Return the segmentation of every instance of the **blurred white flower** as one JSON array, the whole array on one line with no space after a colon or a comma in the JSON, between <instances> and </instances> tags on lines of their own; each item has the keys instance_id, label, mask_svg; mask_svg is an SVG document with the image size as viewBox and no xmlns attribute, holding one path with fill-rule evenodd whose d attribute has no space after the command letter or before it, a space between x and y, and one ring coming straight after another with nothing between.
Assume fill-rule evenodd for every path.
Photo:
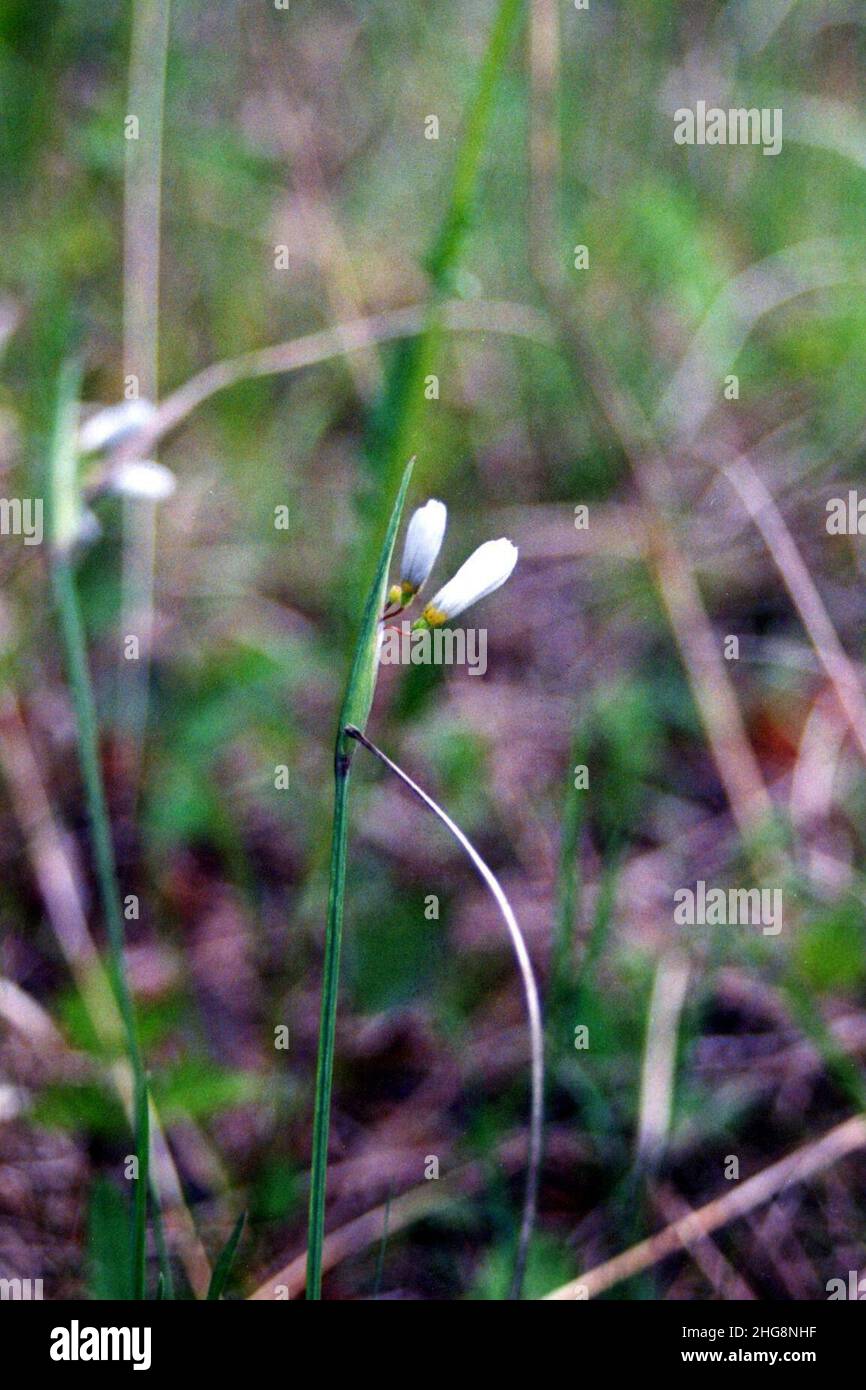
<instances>
[{"instance_id":1,"label":"blurred white flower","mask_svg":"<svg viewBox=\"0 0 866 1390\"><path fill-rule=\"evenodd\" d=\"M453 577L434 597L424 609L420 623L430 627L439 626L458 615L472 604L488 595L504 584L514 569L518 556L518 550L509 539L501 539L485 542L468 558Z\"/></svg>"},{"instance_id":2,"label":"blurred white flower","mask_svg":"<svg viewBox=\"0 0 866 1390\"><path fill-rule=\"evenodd\" d=\"M420 591L430 574L440 551L447 523L447 508L440 500L432 499L414 512L407 529L400 572L400 583L389 590L389 601L406 605Z\"/></svg>"},{"instance_id":3,"label":"blurred white flower","mask_svg":"<svg viewBox=\"0 0 866 1390\"><path fill-rule=\"evenodd\" d=\"M149 400L143 398L124 402L98 410L80 426L78 434L78 448L80 453L85 454L103 451L111 448L146 425L156 413L156 406Z\"/></svg>"},{"instance_id":4,"label":"blurred white flower","mask_svg":"<svg viewBox=\"0 0 866 1390\"><path fill-rule=\"evenodd\" d=\"M155 502L165 500L175 492L176 480L172 471L163 465L153 460L140 460L123 463L112 469L107 478L105 486L109 491L129 497L151 500Z\"/></svg>"}]
</instances>

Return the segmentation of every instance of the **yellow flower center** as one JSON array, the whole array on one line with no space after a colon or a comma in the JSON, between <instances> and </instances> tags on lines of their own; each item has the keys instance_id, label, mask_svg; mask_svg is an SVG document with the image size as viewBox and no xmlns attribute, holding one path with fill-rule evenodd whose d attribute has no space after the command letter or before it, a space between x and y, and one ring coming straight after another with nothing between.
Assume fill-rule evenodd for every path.
<instances>
[{"instance_id":1,"label":"yellow flower center","mask_svg":"<svg viewBox=\"0 0 866 1390\"><path fill-rule=\"evenodd\" d=\"M430 627L437 627L443 625L447 620L447 613L435 608L432 604L428 604L423 611L422 617Z\"/></svg>"},{"instance_id":2,"label":"yellow flower center","mask_svg":"<svg viewBox=\"0 0 866 1390\"><path fill-rule=\"evenodd\" d=\"M392 585L388 592L388 601L392 604L398 604L402 607L408 606L411 602L416 592L415 587L407 581L402 581L401 583Z\"/></svg>"}]
</instances>

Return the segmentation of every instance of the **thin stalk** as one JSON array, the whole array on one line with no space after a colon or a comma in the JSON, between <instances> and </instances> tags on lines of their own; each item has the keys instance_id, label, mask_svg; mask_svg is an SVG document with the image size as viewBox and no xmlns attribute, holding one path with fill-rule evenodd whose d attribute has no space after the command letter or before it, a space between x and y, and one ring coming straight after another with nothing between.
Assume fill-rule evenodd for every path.
<instances>
[{"instance_id":1,"label":"thin stalk","mask_svg":"<svg viewBox=\"0 0 866 1390\"><path fill-rule=\"evenodd\" d=\"M381 547L373 581L367 597L350 674L339 719L335 751L335 795L320 1026L316 1077L308 1235L307 1300L320 1300L324 1231L329 1123L336 1026L347 851L349 773L353 746L344 733L347 725L365 725L373 702L377 678L380 617L384 607L388 574L396 536L414 464L414 458L407 463Z\"/></svg>"},{"instance_id":2,"label":"thin stalk","mask_svg":"<svg viewBox=\"0 0 866 1390\"><path fill-rule=\"evenodd\" d=\"M149 1099L146 1081L138 1089L138 1106L136 1114L136 1146L138 1161L134 1206L133 1270L134 1274L134 1298L140 1301L146 1299L147 1207L150 1145L149 1126Z\"/></svg>"},{"instance_id":3,"label":"thin stalk","mask_svg":"<svg viewBox=\"0 0 866 1390\"><path fill-rule=\"evenodd\" d=\"M124 931L119 888L107 806L99 762L96 709L86 658L86 642L71 560L66 552L55 553L52 566L52 577L76 722L79 753L95 861L100 901L108 938L108 972L122 1021L124 1037L134 1079L134 1105L136 1146L140 1162L145 1144L149 1147L146 1082L133 1005L124 963ZM134 1287L140 1291L139 1264L144 1262L139 1250L138 1219L143 1218L138 1199L136 1205L136 1249L134 1253Z\"/></svg>"},{"instance_id":4,"label":"thin stalk","mask_svg":"<svg viewBox=\"0 0 866 1390\"><path fill-rule=\"evenodd\" d=\"M124 927L108 811L99 763L96 710L86 658L85 636L71 561L66 554L54 556L52 575L76 723L79 753L95 861L100 902L107 930L109 973L122 1020L126 1045L135 1071L137 1085L143 1081L142 1065L132 1002L124 966Z\"/></svg>"},{"instance_id":5,"label":"thin stalk","mask_svg":"<svg viewBox=\"0 0 866 1390\"><path fill-rule=\"evenodd\" d=\"M350 762L338 744L335 762L335 797L329 884L328 910L316 1079L309 1212L309 1227L306 1298L318 1301L321 1297L322 1259L332 1077L335 1046L335 1031L345 890Z\"/></svg>"},{"instance_id":6,"label":"thin stalk","mask_svg":"<svg viewBox=\"0 0 866 1390\"><path fill-rule=\"evenodd\" d=\"M520 1299L529 1247L535 1222L542 1150L544 1063L542 1016L537 985L524 937L508 900L496 877L460 828L442 808L395 763L354 726L348 725L343 732L376 756L446 827L465 851L495 900L507 927L521 977L529 1028L531 1052L531 1107L527 1175L522 1218L510 1295L512 1299Z\"/></svg>"},{"instance_id":7,"label":"thin stalk","mask_svg":"<svg viewBox=\"0 0 866 1390\"><path fill-rule=\"evenodd\" d=\"M75 582L72 555L77 537L81 506L76 464L75 439L79 369L71 360L64 365L59 380L48 466L49 519L51 546L50 570L76 723L78 746L102 911L107 930L109 980L116 999L133 1078L132 1120L140 1164L145 1170L135 1203L133 1287L141 1297L144 1262L144 1234L149 1138L147 1090L133 1007L124 964L124 926L109 817L99 762L97 715L87 662L86 638Z\"/></svg>"}]
</instances>

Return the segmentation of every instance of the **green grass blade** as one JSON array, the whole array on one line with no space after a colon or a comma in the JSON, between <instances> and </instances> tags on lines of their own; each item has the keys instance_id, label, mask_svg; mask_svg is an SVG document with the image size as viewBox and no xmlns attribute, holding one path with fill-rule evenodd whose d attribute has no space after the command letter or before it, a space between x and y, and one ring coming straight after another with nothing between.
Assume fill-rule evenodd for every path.
<instances>
[{"instance_id":1,"label":"green grass blade","mask_svg":"<svg viewBox=\"0 0 866 1390\"><path fill-rule=\"evenodd\" d=\"M345 888L349 759L338 751L335 774L335 797L321 1010L315 1091L309 1218L306 1295L308 1301L321 1298L321 1269L327 1172L327 1158L342 928Z\"/></svg>"},{"instance_id":2,"label":"green grass blade","mask_svg":"<svg viewBox=\"0 0 866 1390\"><path fill-rule=\"evenodd\" d=\"M449 200L442 223L426 261L432 292L426 326L417 337L397 349L382 401L371 428L371 444L375 456L384 458L386 486L394 486L402 460L419 446L418 427L425 404L423 385L425 377L435 368L437 342L441 331L437 312L439 302L449 287L449 278L458 263L472 215L486 139L490 125L497 87L509 54L524 0L500 0L472 99L465 120L455 165Z\"/></svg>"},{"instance_id":3,"label":"green grass blade","mask_svg":"<svg viewBox=\"0 0 866 1390\"><path fill-rule=\"evenodd\" d=\"M245 1210L238 1218L229 1237L218 1258L213 1271L207 1295L207 1301L220 1300L228 1279L242 1234L246 1219Z\"/></svg>"},{"instance_id":4,"label":"green grass blade","mask_svg":"<svg viewBox=\"0 0 866 1390\"><path fill-rule=\"evenodd\" d=\"M585 991L589 986L595 966L603 951L613 916L622 865L622 850L617 844L611 850L602 868L600 883L591 926L583 957L578 970L577 979L578 991Z\"/></svg>"},{"instance_id":5,"label":"green grass blade","mask_svg":"<svg viewBox=\"0 0 866 1390\"><path fill-rule=\"evenodd\" d=\"M149 1097L146 1082L138 1088L136 1115L136 1148L138 1163L134 1205L133 1267L134 1275L134 1296L138 1301L146 1298L146 1272L147 1202L149 1171L150 1134L149 1129Z\"/></svg>"},{"instance_id":6,"label":"green grass blade","mask_svg":"<svg viewBox=\"0 0 866 1390\"><path fill-rule=\"evenodd\" d=\"M343 732L348 723L364 730L372 703L378 668L378 620L383 609L389 568L414 462L410 461L405 470L380 552L374 579L366 602L338 728L335 752L335 795L320 1026L315 1091L307 1267L307 1299L318 1300L321 1296L321 1267L324 1232L327 1158L346 867L349 775L353 745Z\"/></svg>"},{"instance_id":7,"label":"green grass blade","mask_svg":"<svg viewBox=\"0 0 866 1390\"><path fill-rule=\"evenodd\" d=\"M362 618L349 679L340 715L337 745L338 751L349 757L354 744L342 732L348 723L364 732L372 703L378 672L378 647L379 619L384 607L388 575L396 537L414 464L414 457L404 468L402 479L379 556L374 580L368 595Z\"/></svg>"},{"instance_id":8,"label":"green grass blade","mask_svg":"<svg viewBox=\"0 0 866 1390\"><path fill-rule=\"evenodd\" d=\"M85 652L85 635L71 562L68 556L57 554L52 566L54 588L76 722L77 740L92 840L101 907L106 925L109 949L108 964L110 977L122 1019L127 1047L136 1072L140 1067L137 1034L123 960L124 931L109 820L99 760L96 712Z\"/></svg>"},{"instance_id":9,"label":"green grass blade","mask_svg":"<svg viewBox=\"0 0 866 1390\"><path fill-rule=\"evenodd\" d=\"M133 1108L135 1117L137 1150L141 1155L143 1143L142 1124L147 1125L145 1078L132 1000L125 969L123 912L107 805L100 764L97 714L87 659L85 630L76 587L72 554L76 538L80 501L76 472L75 438L77 422L78 368L66 363L60 375L48 466L49 521L51 544L51 574L76 726L77 743L95 862L100 903L107 932L109 974L123 1024L125 1042L134 1080ZM133 1269L133 1289L141 1286L137 1263Z\"/></svg>"},{"instance_id":10,"label":"green grass blade","mask_svg":"<svg viewBox=\"0 0 866 1390\"><path fill-rule=\"evenodd\" d=\"M517 21L523 5L523 0L501 0L494 20L472 103L469 109L455 166L451 195L446 215L433 248L428 258L427 267L435 285L439 287L456 262L471 219L482 155L491 118L496 89L513 41Z\"/></svg>"},{"instance_id":11,"label":"green grass blade","mask_svg":"<svg viewBox=\"0 0 866 1390\"><path fill-rule=\"evenodd\" d=\"M103 1177L98 1177L93 1186L88 1203L86 1268L87 1272L87 1298L96 1301L130 1301L134 1296L131 1263L129 1257L129 1209L127 1197L118 1186Z\"/></svg>"}]
</instances>

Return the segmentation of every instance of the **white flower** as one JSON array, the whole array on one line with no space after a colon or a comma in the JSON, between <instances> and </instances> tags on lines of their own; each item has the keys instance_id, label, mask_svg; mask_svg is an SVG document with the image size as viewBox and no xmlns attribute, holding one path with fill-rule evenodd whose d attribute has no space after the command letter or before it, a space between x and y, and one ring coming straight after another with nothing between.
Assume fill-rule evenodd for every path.
<instances>
[{"instance_id":1,"label":"white flower","mask_svg":"<svg viewBox=\"0 0 866 1390\"><path fill-rule=\"evenodd\" d=\"M440 501L432 499L414 512L407 529L404 546L399 585L393 586L389 594L389 600L405 605L418 593L430 575L442 544L447 520L447 507Z\"/></svg>"},{"instance_id":2,"label":"white flower","mask_svg":"<svg viewBox=\"0 0 866 1390\"><path fill-rule=\"evenodd\" d=\"M508 579L517 562L518 550L509 539L501 538L481 545L464 563L453 577L434 597L424 609L421 621L431 627L436 627L455 617L472 604L496 590Z\"/></svg>"},{"instance_id":3,"label":"white flower","mask_svg":"<svg viewBox=\"0 0 866 1390\"><path fill-rule=\"evenodd\" d=\"M112 469L106 481L107 488L111 491L129 497L144 499L156 502L164 500L174 493L176 486L175 476L170 469L153 460L128 461Z\"/></svg>"},{"instance_id":4,"label":"white flower","mask_svg":"<svg viewBox=\"0 0 866 1390\"><path fill-rule=\"evenodd\" d=\"M156 412L156 406L149 400L143 398L124 402L98 410L80 426L78 437L78 448L83 455L112 448L122 440L135 433L150 421Z\"/></svg>"}]
</instances>

